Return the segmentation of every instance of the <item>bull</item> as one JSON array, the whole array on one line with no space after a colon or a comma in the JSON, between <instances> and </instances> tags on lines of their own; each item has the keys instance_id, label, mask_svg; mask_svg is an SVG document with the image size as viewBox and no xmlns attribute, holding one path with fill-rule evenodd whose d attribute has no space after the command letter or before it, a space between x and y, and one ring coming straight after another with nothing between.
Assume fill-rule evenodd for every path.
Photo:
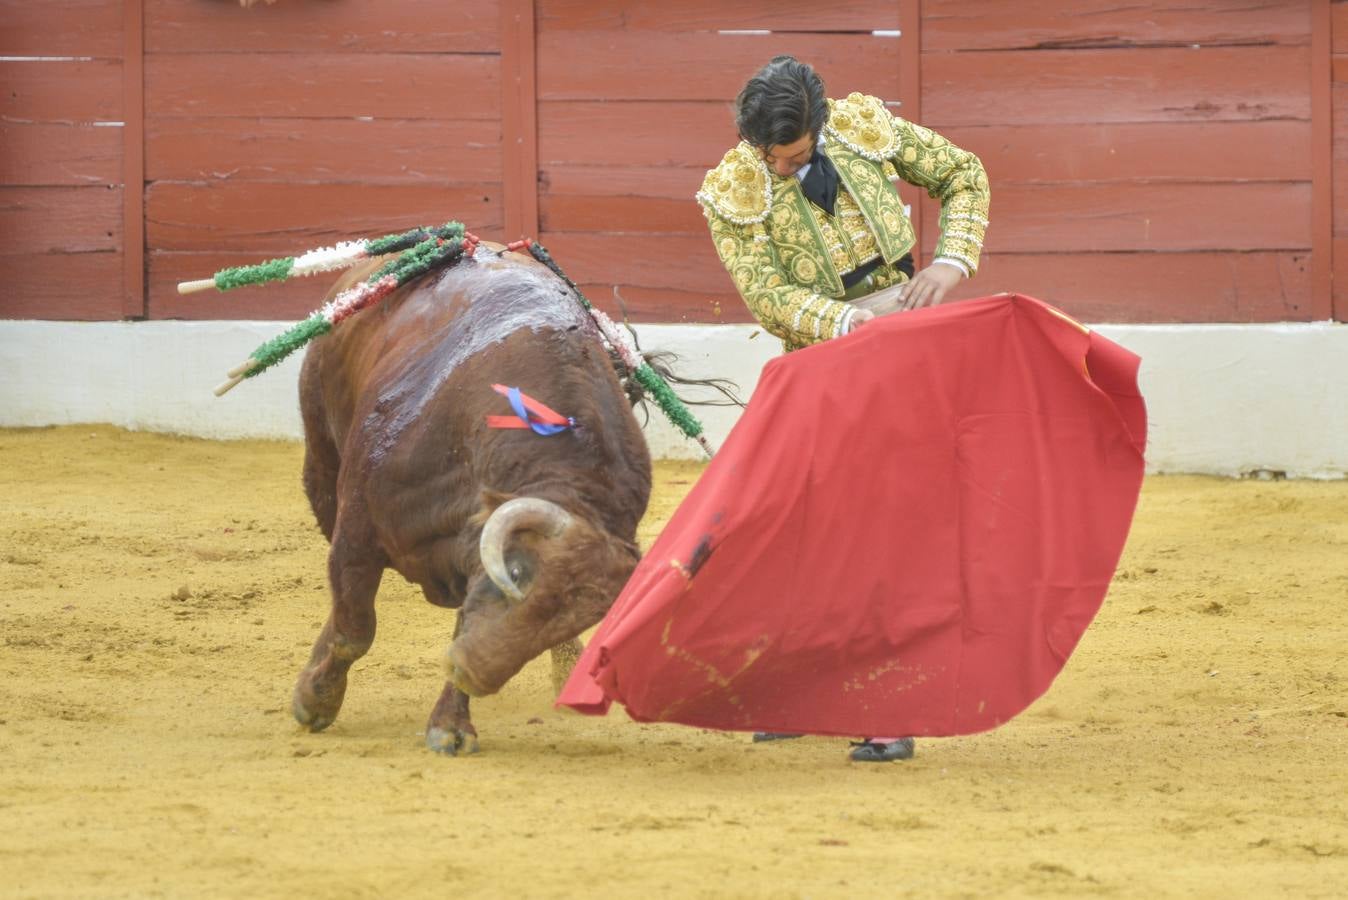
<instances>
[{"instance_id":1,"label":"bull","mask_svg":"<svg viewBox=\"0 0 1348 900\"><path fill-rule=\"evenodd\" d=\"M428 748L448 755L478 750L478 736L470 717L470 698L495 693L531 659L551 649L555 683L566 674L579 649L578 636L604 616L640 558L635 535L651 491L651 461L643 435L596 326L565 282L532 258L483 242L476 255L411 283L310 346L299 379L305 443L302 484L327 541L331 610L293 693L293 714L302 725L317 732L334 722L343 701L351 665L370 649L376 629L375 598L384 570L393 569L418 586L430 603L459 610L447 653L447 681L425 729ZM486 416L510 411L492 383L519 387L573 420L575 426L553 436L487 426ZM367 277L379 263L374 261L346 273L329 296Z\"/></svg>"}]
</instances>

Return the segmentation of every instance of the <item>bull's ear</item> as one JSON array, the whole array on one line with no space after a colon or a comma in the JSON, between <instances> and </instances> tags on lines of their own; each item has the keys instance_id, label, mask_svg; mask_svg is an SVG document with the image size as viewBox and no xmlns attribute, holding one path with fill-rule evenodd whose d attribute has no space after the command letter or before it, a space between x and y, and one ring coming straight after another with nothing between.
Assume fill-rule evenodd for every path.
<instances>
[{"instance_id":1,"label":"bull's ear","mask_svg":"<svg viewBox=\"0 0 1348 900\"><path fill-rule=\"evenodd\" d=\"M479 500L480 506L479 511L474 514L470 520L472 524L479 526L483 525L495 510L502 505L515 497L515 495L485 488L480 491Z\"/></svg>"}]
</instances>

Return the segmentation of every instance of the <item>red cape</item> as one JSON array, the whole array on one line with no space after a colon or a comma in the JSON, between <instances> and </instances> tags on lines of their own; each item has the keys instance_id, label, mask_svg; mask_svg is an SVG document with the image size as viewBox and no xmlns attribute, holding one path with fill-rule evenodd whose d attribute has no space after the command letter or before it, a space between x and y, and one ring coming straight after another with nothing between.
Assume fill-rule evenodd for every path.
<instances>
[{"instance_id":1,"label":"red cape","mask_svg":"<svg viewBox=\"0 0 1348 900\"><path fill-rule=\"evenodd\" d=\"M1050 686L1101 604L1123 548L1143 477L1146 415L1136 382L1139 358L1031 297L1003 295L875 319L854 334L776 358L766 366L751 402L714 459L638 567L578 662L557 703L601 715L615 699L638 721L669 721L711 728L846 735L953 735L989 730L1020 712Z\"/></svg>"}]
</instances>

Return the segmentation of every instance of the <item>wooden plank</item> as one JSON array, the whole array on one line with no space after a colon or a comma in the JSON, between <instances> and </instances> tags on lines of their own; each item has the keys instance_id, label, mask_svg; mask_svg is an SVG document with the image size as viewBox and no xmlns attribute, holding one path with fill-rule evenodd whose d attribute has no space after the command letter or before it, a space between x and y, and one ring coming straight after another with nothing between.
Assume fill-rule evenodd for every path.
<instances>
[{"instance_id":1,"label":"wooden plank","mask_svg":"<svg viewBox=\"0 0 1348 900\"><path fill-rule=\"evenodd\" d=\"M1339 84L1348 83L1348 56L1333 56L1331 64L1331 78L1334 83Z\"/></svg>"},{"instance_id":2,"label":"wooden plank","mask_svg":"<svg viewBox=\"0 0 1348 900\"><path fill-rule=\"evenodd\" d=\"M1050 51L1010 51L994 53L925 54L923 59L924 123L937 129L959 125L1020 125L1080 122L1235 121L1278 119L1309 119L1310 107L1305 75L1309 70L1309 48L1293 46L1256 46L1191 49L1149 48L1124 52L1100 50Z\"/></svg>"},{"instance_id":3,"label":"wooden plank","mask_svg":"<svg viewBox=\"0 0 1348 900\"><path fill-rule=\"evenodd\" d=\"M615 195L562 194L549 192L541 200L541 226L544 231L582 231L628 233L706 233L707 227L700 206L690 197L672 199Z\"/></svg>"},{"instance_id":4,"label":"wooden plank","mask_svg":"<svg viewBox=\"0 0 1348 900\"><path fill-rule=\"evenodd\" d=\"M983 157L996 186L1007 179L1037 181L1088 178L1122 180L1130 175L1142 179L1224 180L1237 178L1280 179L1309 179L1309 120L1240 122L1053 123L1045 125L928 125ZM572 164L593 164L627 161L705 169L715 165L736 140L731 112L724 103L615 103L567 102L540 103L540 156L545 170ZM620 145L600 136L623 134Z\"/></svg>"},{"instance_id":5,"label":"wooden plank","mask_svg":"<svg viewBox=\"0 0 1348 900\"><path fill-rule=\"evenodd\" d=\"M122 58L122 0L44 0L38 3L31 0L0 0L0 56L34 56L49 57L72 56L109 58Z\"/></svg>"},{"instance_id":6,"label":"wooden plank","mask_svg":"<svg viewBox=\"0 0 1348 900\"><path fill-rule=\"evenodd\" d=\"M1088 322L1267 322L1309 319L1309 255L1295 252L1226 253L1222 252L1146 253L998 254L988 256L978 277L959 286L951 299L964 299L1012 290L1047 300ZM694 239L679 248L696 254L680 271L664 273L673 280L662 286L649 283L658 280L629 262L632 257L613 250L650 252L655 239L615 238L610 236L548 235L544 241L591 301L612 314L619 311L611 293L616 284L633 320L690 323L748 322L752 320L714 257L702 259ZM1137 289L1144 284L1183 285L1174 292ZM606 273L593 279L575 274L577 270Z\"/></svg>"},{"instance_id":7,"label":"wooden plank","mask_svg":"<svg viewBox=\"0 0 1348 900\"><path fill-rule=\"evenodd\" d=\"M120 252L109 252L0 255L0 282L6 286L0 293L0 319L83 320L120 320L122 316L120 289L123 265ZM53 277L52 272L60 272L59 277Z\"/></svg>"},{"instance_id":8,"label":"wooden plank","mask_svg":"<svg viewBox=\"0 0 1348 900\"><path fill-rule=\"evenodd\" d=\"M723 295L734 288L718 259L708 235L622 235L571 233L553 233L544 231L541 240L572 279L578 283L598 286L593 294L587 293L595 303L603 301L613 285L679 290L693 293Z\"/></svg>"},{"instance_id":9,"label":"wooden plank","mask_svg":"<svg viewBox=\"0 0 1348 900\"><path fill-rule=\"evenodd\" d=\"M976 278L959 285L950 297L962 299L1013 290L1047 301L1087 323L1156 322L1273 322L1311 318L1310 261L1307 253L1285 252L1227 253L1197 252L1193 253L1033 254L989 254Z\"/></svg>"},{"instance_id":10,"label":"wooden plank","mask_svg":"<svg viewBox=\"0 0 1348 900\"><path fill-rule=\"evenodd\" d=\"M941 130L948 139L980 156L992 177L994 189L1017 183L1303 181L1311 179L1309 121L1272 121L1268 122L1081 124L1035 126L955 127ZM655 141L642 147L642 153L629 152L630 144L584 144L565 127L578 115L555 115L553 109L544 108L544 153L550 156L592 156L581 163L549 162L542 172L544 191L612 196L625 194L676 199L695 193L705 172L731 144L716 145L712 139L689 136L689 125L704 118L697 108L670 128L675 142L666 149L685 158L663 166L627 165L647 151L658 152ZM1348 97L1346 93L1339 120L1342 160L1348 164ZM602 107L589 107L581 114L597 126L623 118L621 109L610 117ZM640 118L655 129L660 104L652 104ZM1341 187L1340 206L1348 207L1348 180ZM706 118L718 118L721 111L707 110Z\"/></svg>"},{"instance_id":11,"label":"wooden plank","mask_svg":"<svg viewBox=\"0 0 1348 900\"><path fill-rule=\"evenodd\" d=\"M290 53L202 53L189 55L153 54L146 58L146 105L150 117L193 116L330 118L364 116L379 118L499 119L499 67L497 58L489 55Z\"/></svg>"},{"instance_id":12,"label":"wooden plank","mask_svg":"<svg viewBox=\"0 0 1348 900\"><path fill-rule=\"evenodd\" d=\"M701 167L629 165L618 159L611 162L585 166L575 165L561 165L548 168L541 173L540 184L548 193L611 196L629 196L692 201L707 171Z\"/></svg>"},{"instance_id":13,"label":"wooden plank","mask_svg":"<svg viewBox=\"0 0 1348 900\"><path fill-rule=\"evenodd\" d=\"M499 183L374 185L370 184L308 184L241 182L194 184L157 182L146 190L147 244L154 250L243 251L289 255L344 240L380 235L424 224L436 224L455 218L483 237L499 233L502 226L501 188Z\"/></svg>"},{"instance_id":14,"label":"wooden plank","mask_svg":"<svg viewBox=\"0 0 1348 900\"><path fill-rule=\"evenodd\" d=\"M391 183L422 183L429 181L501 181L500 122L491 120L385 119L233 119L216 117L157 118L147 123L146 172L148 180L250 180Z\"/></svg>"},{"instance_id":15,"label":"wooden plank","mask_svg":"<svg viewBox=\"0 0 1348 900\"><path fill-rule=\"evenodd\" d=\"M0 120L11 121L73 122L120 121L122 112L121 63L115 60L64 60L60 61L0 61L0 83L5 86L0 92Z\"/></svg>"},{"instance_id":16,"label":"wooden plank","mask_svg":"<svg viewBox=\"0 0 1348 900\"><path fill-rule=\"evenodd\" d=\"M121 183L122 134L120 128L41 123L31 124L0 122L0 145L5 149L0 155L0 184L19 186L113 184Z\"/></svg>"},{"instance_id":17,"label":"wooden plank","mask_svg":"<svg viewBox=\"0 0 1348 900\"><path fill-rule=\"evenodd\" d=\"M694 198L706 171L699 168L613 165L563 166L546 169L541 176L543 229L547 231L676 232L706 234L706 222Z\"/></svg>"},{"instance_id":18,"label":"wooden plank","mask_svg":"<svg viewBox=\"0 0 1348 900\"><path fill-rule=\"evenodd\" d=\"M1000 186L1017 183L1090 181L1099 182L1151 181L1228 181L1237 180L1294 181L1311 179L1311 124L1305 121L1263 121L1259 122L1088 123L1027 126L957 126L939 129L944 137L980 156L992 179L994 191Z\"/></svg>"},{"instance_id":19,"label":"wooden plank","mask_svg":"<svg viewBox=\"0 0 1348 900\"><path fill-rule=\"evenodd\" d=\"M533 0L503 0L501 7L502 155L504 172L504 228L507 238L534 237L539 231L537 93L538 60Z\"/></svg>"},{"instance_id":20,"label":"wooden plank","mask_svg":"<svg viewBox=\"0 0 1348 900\"><path fill-rule=\"evenodd\" d=\"M1348 4L1341 0L1337 0L1331 6L1332 51L1335 55L1348 54Z\"/></svg>"},{"instance_id":21,"label":"wooden plank","mask_svg":"<svg viewBox=\"0 0 1348 900\"><path fill-rule=\"evenodd\" d=\"M497 0L486 0L448 5L442 0L399 0L395 3L333 2L329 0L283 0L275 5L241 8L237 2L185 3L180 0L146 0L146 48L151 52L276 52L298 54L317 52L485 53L499 51Z\"/></svg>"},{"instance_id":22,"label":"wooden plank","mask_svg":"<svg viewBox=\"0 0 1348 900\"><path fill-rule=\"evenodd\" d=\"M1330 31L1332 24L1330 0L1311 0L1310 9L1313 25L1310 74L1310 99L1312 110L1312 192L1309 212L1312 243L1312 315L1317 320L1330 320L1334 314L1332 282L1334 261L1333 252L1334 213L1333 196L1333 109L1331 73L1332 55Z\"/></svg>"},{"instance_id":23,"label":"wooden plank","mask_svg":"<svg viewBox=\"0 0 1348 900\"><path fill-rule=\"evenodd\" d=\"M823 4L809 0L778 0L772 3L727 3L722 0L680 0L668 3L597 3L592 0L538 0L539 32L610 29L670 31L680 32L730 30L815 31L867 31L896 29L898 18L894 3L887 0L844 0Z\"/></svg>"},{"instance_id":24,"label":"wooden plank","mask_svg":"<svg viewBox=\"0 0 1348 900\"><path fill-rule=\"evenodd\" d=\"M1117 185L1047 185L994 187L987 247L992 252L1061 252L1226 250L1243 252L1255 250L1310 250L1311 244L1310 222L1311 184L1299 183L1138 184L1121 191ZM920 195L935 224L937 204ZM916 189L909 189L904 199L918 196ZM935 230L926 239L935 242Z\"/></svg>"},{"instance_id":25,"label":"wooden plank","mask_svg":"<svg viewBox=\"0 0 1348 900\"><path fill-rule=\"evenodd\" d=\"M896 100L898 92L898 39L868 34L806 34L726 35L713 32L677 33L645 31L566 31L540 32L538 40L538 93L541 100L663 100L732 102L750 76L775 55L786 52L812 64L828 87L830 96L842 96L854 90Z\"/></svg>"},{"instance_id":26,"label":"wooden plank","mask_svg":"<svg viewBox=\"0 0 1348 900\"><path fill-rule=\"evenodd\" d=\"M112 252L120 250L122 242L121 187L99 185L76 187L22 187L0 186L0 254L22 254Z\"/></svg>"},{"instance_id":27,"label":"wooden plank","mask_svg":"<svg viewBox=\"0 0 1348 900\"><path fill-rule=\"evenodd\" d=\"M1309 318L1309 256L1290 252L1238 254L1199 252L1195 253L1058 254L998 254L988 259L978 277L961 285L951 299L965 299L1006 291L1017 291L1049 301L1088 322L1274 322ZM700 291L621 284L617 287L633 321L723 324L754 321L719 266L710 276L724 280L722 291ZM611 314L618 312L611 282L599 281L580 285L588 298ZM1138 284L1184 284L1184 294L1137 290Z\"/></svg>"},{"instance_id":28,"label":"wooden plank","mask_svg":"<svg viewBox=\"0 0 1348 900\"><path fill-rule=\"evenodd\" d=\"M928 52L1101 47L1124 48L1154 46L1285 44L1308 45L1311 29L1305 6L1299 3L1269 3L1265 0L1171 0L1141 4L1121 3L1116 0L1078 0L1069 5L1045 3L970 3L966 0L924 0L924 50Z\"/></svg>"},{"instance_id":29,"label":"wooden plank","mask_svg":"<svg viewBox=\"0 0 1348 900\"><path fill-rule=\"evenodd\" d=\"M123 250L122 313L127 318L143 317L145 310L145 274L144 157L145 153L144 92L143 2L126 2L124 6L123 85L123 205Z\"/></svg>"},{"instance_id":30,"label":"wooden plank","mask_svg":"<svg viewBox=\"0 0 1348 900\"><path fill-rule=\"evenodd\" d=\"M731 286L728 275L725 279L725 290L721 293L706 293L686 291L675 288L655 288L624 284L617 285L598 283L580 285L582 291L590 301L616 319L626 315L631 322L653 322L687 324L722 324L745 323L754 321L746 306ZM615 287L621 299L621 306L613 291Z\"/></svg>"},{"instance_id":31,"label":"wooden plank","mask_svg":"<svg viewBox=\"0 0 1348 900\"><path fill-rule=\"evenodd\" d=\"M609 103L590 101L540 102L538 112L540 166L547 168L555 165L609 163L619 151L634 164L711 168L738 142L733 115L728 102L643 102Z\"/></svg>"}]
</instances>

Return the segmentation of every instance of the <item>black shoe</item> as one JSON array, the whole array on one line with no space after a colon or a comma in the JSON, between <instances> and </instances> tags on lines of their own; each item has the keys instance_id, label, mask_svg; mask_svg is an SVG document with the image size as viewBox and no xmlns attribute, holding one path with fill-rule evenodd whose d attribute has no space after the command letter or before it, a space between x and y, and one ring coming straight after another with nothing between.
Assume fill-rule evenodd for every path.
<instances>
[{"instance_id":1,"label":"black shoe","mask_svg":"<svg viewBox=\"0 0 1348 900\"><path fill-rule=\"evenodd\" d=\"M869 741L853 742L850 757L853 761L882 762L911 759L915 752L915 740L911 736L886 743Z\"/></svg>"},{"instance_id":2,"label":"black shoe","mask_svg":"<svg viewBox=\"0 0 1348 900\"><path fill-rule=\"evenodd\" d=\"M756 743L761 742L801 738L802 734L762 732L755 732L752 739Z\"/></svg>"}]
</instances>

